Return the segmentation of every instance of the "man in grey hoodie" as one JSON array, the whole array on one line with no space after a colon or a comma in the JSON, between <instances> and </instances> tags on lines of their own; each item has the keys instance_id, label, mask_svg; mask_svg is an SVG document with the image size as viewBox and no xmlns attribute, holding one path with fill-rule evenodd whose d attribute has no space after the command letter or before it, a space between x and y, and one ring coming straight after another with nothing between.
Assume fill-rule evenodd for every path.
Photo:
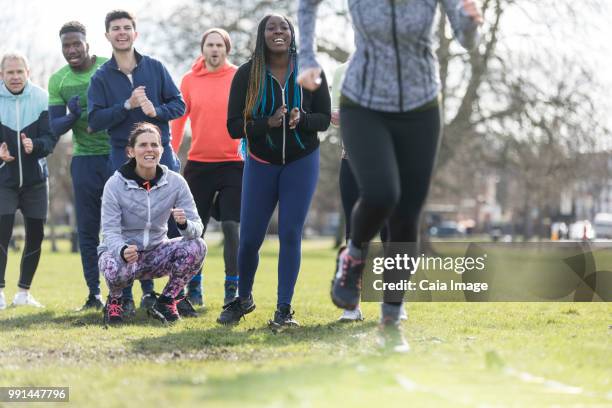
<instances>
[{"instance_id":1,"label":"man in grey hoodie","mask_svg":"<svg viewBox=\"0 0 612 408\"><path fill-rule=\"evenodd\" d=\"M338 255L332 289L332 301L340 308L355 309L359 303L362 277L369 242L386 222L389 226L389 241L393 243L409 243L409 257L418 255L419 220L427 195L438 149L441 116L438 101L440 86L438 63L432 48L433 23L438 4L442 5L450 21L455 37L467 50L478 43L478 27L483 21L474 0L383 0L375 2L348 0L349 8L355 30L356 50L348 66L340 97L340 119L343 142L360 189L360 196L352 211L351 231L347 249ZM300 0L298 17L301 46L299 83L305 88L314 90L319 84L320 67L315 58L314 33L317 7L322 0ZM410 349L399 327L399 320L403 291L388 292L384 293L380 331L382 345L399 353ZM384 273L385 283L410 277L390 269Z\"/></svg>"}]
</instances>

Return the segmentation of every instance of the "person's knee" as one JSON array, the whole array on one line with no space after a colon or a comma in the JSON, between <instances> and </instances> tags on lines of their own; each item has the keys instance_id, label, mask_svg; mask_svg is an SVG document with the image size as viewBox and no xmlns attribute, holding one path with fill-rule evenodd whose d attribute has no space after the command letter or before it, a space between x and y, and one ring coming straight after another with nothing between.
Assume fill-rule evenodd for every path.
<instances>
[{"instance_id":1,"label":"person's knee","mask_svg":"<svg viewBox=\"0 0 612 408\"><path fill-rule=\"evenodd\" d=\"M237 234L238 232L239 227L239 223L235 221L229 220L225 220L227 221L222 221L221 225L224 233Z\"/></svg>"},{"instance_id":2,"label":"person's knee","mask_svg":"<svg viewBox=\"0 0 612 408\"><path fill-rule=\"evenodd\" d=\"M235 221L224 221L220 224L222 224L222 229L224 236L225 240L238 242L239 232L239 223Z\"/></svg>"},{"instance_id":3,"label":"person's knee","mask_svg":"<svg viewBox=\"0 0 612 408\"><path fill-rule=\"evenodd\" d=\"M245 234L240 237L239 249L239 253L243 255L247 254L248 255L252 255L257 253L261 247L262 241L249 236Z\"/></svg>"},{"instance_id":4,"label":"person's knee","mask_svg":"<svg viewBox=\"0 0 612 408\"><path fill-rule=\"evenodd\" d=\"M400 189L389 186L385 188L369 189L371 190L364 189L360 198L362 205L368 208L373 208L383 212L389 212L396 207L400 199Z\"/></svg>"},{"instance_id":5,"label":"person's knee","mask_svg":"<svg viewBox=\"0 0 612 408\"><path fill-rule=\"evenodd\" d=\"M200 266L202 264L207 254L208 249L204 239L200 238L196 238L198 239L195 239L196 243L198 257L197 255L197 262Z\"/></svg>"},{"instance_id":6,"label":"person's knee","mask_svg":"<svg viewBox=\"0 0 612 408\"><path fill-rule=\"evenodd\" d=\"M185 245L184 244L185 255L187 255L187 259L191 261L195 267L196 265L198 271L205 258L207 253L207 246L205 242L202 238L196 238L189 240L183 241Z\"/></svg>"},{"instance_id":7,"label":"person's knee","mask_svg":"<svg viewBox=\"0 0 612 408\"><path fill-rule=\"evenodd\" d=\"M121 266L118 261L110 253L106 252L100 255L98 262L98 266L99 270L103 275L110 285L114 285L122 281L119 271Z\"/></svg>"},{"instance_id":8,"label":"person's knee","mask_svg":"<svg viewBox=\"0 0 612 408\"><path fill-rule=\"evenodd\" d=\"M279 225L279 239L283 245L299 245L301 241L302 229L303 229L301 225L296 225L292 223L289 225Z\"/></svg>"}]
</instances>

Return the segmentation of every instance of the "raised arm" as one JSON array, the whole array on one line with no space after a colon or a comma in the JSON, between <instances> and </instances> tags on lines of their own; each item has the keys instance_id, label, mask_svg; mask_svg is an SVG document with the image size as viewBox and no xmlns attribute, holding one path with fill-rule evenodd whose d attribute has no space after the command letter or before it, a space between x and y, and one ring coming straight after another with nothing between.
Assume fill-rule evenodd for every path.
<instances>
[{"instance_id":1,"label":"raised arm","mask_svg":"<svg viewBox=\"0 0 612 408\"><path fill-rule=\"evenodd\" d=\"M479 43L479 32L478 28L482 23L482 16L473 0L442 0L443 7L452 27L453 33L458 42L467 50L474 48Z\"/></svg>"}]
</instances>

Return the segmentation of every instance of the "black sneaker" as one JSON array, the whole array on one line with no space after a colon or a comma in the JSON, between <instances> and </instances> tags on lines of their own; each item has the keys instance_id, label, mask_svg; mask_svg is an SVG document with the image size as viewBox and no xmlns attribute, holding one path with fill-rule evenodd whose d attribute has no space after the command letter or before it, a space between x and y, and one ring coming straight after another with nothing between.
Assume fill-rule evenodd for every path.
<instances>
[{"instance_id":1,"label":"black sneaker","mask_svg":"<svg viewBox=\"0 0 612 408\"><path fill-rule=\"evenodd\" d=\"M86 300L86 301L83 306L78 309L78 311L84 311L92 309L98 310L104 307L104 304L94 295L90 294Z\"/></svg>"},{"instance_id":2,"label":"black sneaker","mask_svg":"<svg viewBox=\"0 0 612 408\"><path fill-rule=\"evenodd\" d=\"M383 317L383 319L379 326L378 331L379 336L378 339L378 343L381 348L386 351L398 353L406 353L410 351L410 347L403 334L399 321L392 319Z\"/></svg>"},{"instance_id":3,"label":"black sneaker","mask_svg":"<svg viewBox=\"0 0 612 408\"><path fill-rule=\"evenodd\" d=\"M338 254L336 262L336 270L332 282L331 295L332 301L337 307L349 310L353 310L359 305L361 289L361 281L363 270L365 265L365 261L356 259L352 257L348 254L348 247Z\"/></svg>"},{"instance_id":4,"label":"black sneaker","mask_svg":"<svg viewBox=\"0 0 612 408\"><path fill-rule=\"evenodd\" d=\"M232 281L226 280L224 284L224 304L227 304L233 301L237 296L238 286L238 282L236 281Z\"/></svg>"},{"instance_id":5,"label":"black sneaker","mask_svg":"<svg viewBox=\"0 0 612 408\"><path fill-rule=\"evenodd\" d=\"M198 317L198 315L195 309L187 297L176 297L176 302L177 310L180 316L183 317L193 318Z\"/></svg>"},{"instance_id":6,"label":"black sneaker","mask_svg":"<svg viewBox=\"0 0 612 408\"><path fill-rule=\"evenodd\" d=\"M238 323L243 316L253 311L256 307L252 295L247 299L235 298L234 300L223 306L223 310L217 320L218 323L226 325Z\"/></svg>"},{"instance_id":7,"label":"black sneaker","mask_svg":"<svg viewBox=\"0 0 612 408\"><path fill-rule=\"evenodd\" d=\"M274 319L269 321L269 326L273 329L279 329L289 327L299 327L299 323L294 319L293 320L294 311L292 311L290 305L282 305L275 310Z\"/></svg>"},{"instance_id":8,"label":"black sneaker","mask_svg":"<svg viewBox=\"0 0 612 408\"><path fill-rule=\"evenodd\" d=\"M149 309L147 309L147 313L152 317L156 318L164 323L171 323L180 320L180 316L177 307L177 302L175 299L167 298L164 296L159 296L153 306Z\"/></svg>"},{"instance_id":9,"label":"black sneaker","mask_svg":"<svg viewBox=\"0 0 612 408\"><path fill-rule=\"evenodd\" d=\"M141 297L140 304L140 308L146 310L148 310L152 308L155 303L157 299L157 294L154 292L148 292L150 293L146 293Z\"/></svg>"},{"instance_id":10,"label":"black sneaker","mask_svg":"<svg viewBox=\"0 0 612 408\"><path fill-rule=\"evenodd\" d=\"M131 318L135 316L136 314L135 301L131 298L123 298L122 301L122 308L123 312L122 317L125 318Z\"/></svg>"},{"instance_id":11,"label":"black sneaker","mask_svg":"<svg viewBox=\"0 0 612 408\"><path fill-rule=\"evenodd\" d=\"M103 308L104 323L107 324L113 325L122 323L123 321L124 310L122 304L123 303L121 297L113 298L108 296L106 305Z\"/></svg>"}]
</instances>

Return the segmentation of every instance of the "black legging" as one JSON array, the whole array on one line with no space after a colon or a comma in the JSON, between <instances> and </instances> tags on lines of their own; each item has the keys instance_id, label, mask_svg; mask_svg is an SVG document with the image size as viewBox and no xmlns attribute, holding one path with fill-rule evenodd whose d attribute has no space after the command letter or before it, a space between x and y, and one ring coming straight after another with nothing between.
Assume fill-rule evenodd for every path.
<instances>
[{"instance_id":1,"label":"black legging","mask_svg":"<svg viewBox=\"0 0 612 408\"><path fill-rule=\"evenodd\" d=\"M18 287L24 289L29 289L31 284L39 262L41 250L41 246L44 235L44 220L24 217L25 233L25 245L22 256ZM5 288L5 275L8 253L8 245L12 235L15 215L2 215L0 218L0 288Z\"/></svg>"},{"instance_id":2,"label":"black legging","mask_svg":"<svg viewBox=\"0 0 612 408\"><path fill-rule=\"evenodd\" d=\"M359 197L359 189L353 173L349 164L349 159L342 157L339 174L339 183L342 205L346 222L345 223L345 239L348 240L350 236L351 217L353 208ZM388 229L386 225L380 230L380 238L383 243L388 239Z\"/></svg>"},{"instance_id":3,"label":"black legging","mask_svg":"<svg viewBox=\"0 0 612 408\"><path fill-rule=\"evenodd\" d=\"M359 248L366 249L368 244L384 224L388 222L390 242L414 243L412 257L417 255L419 240L419 225L421 213L427 197L433 172L441 128L439 107L435 106L426 110L397 113L378 112L354 105L342 105L340 111L343 142L348 154L350 165L359 186L360 196L352 211L350 242ZM386 303L399 304L399 299L390 300L385 296ZM387 282L388 273L383 277Z\"/></svg>"}]
</instances>

